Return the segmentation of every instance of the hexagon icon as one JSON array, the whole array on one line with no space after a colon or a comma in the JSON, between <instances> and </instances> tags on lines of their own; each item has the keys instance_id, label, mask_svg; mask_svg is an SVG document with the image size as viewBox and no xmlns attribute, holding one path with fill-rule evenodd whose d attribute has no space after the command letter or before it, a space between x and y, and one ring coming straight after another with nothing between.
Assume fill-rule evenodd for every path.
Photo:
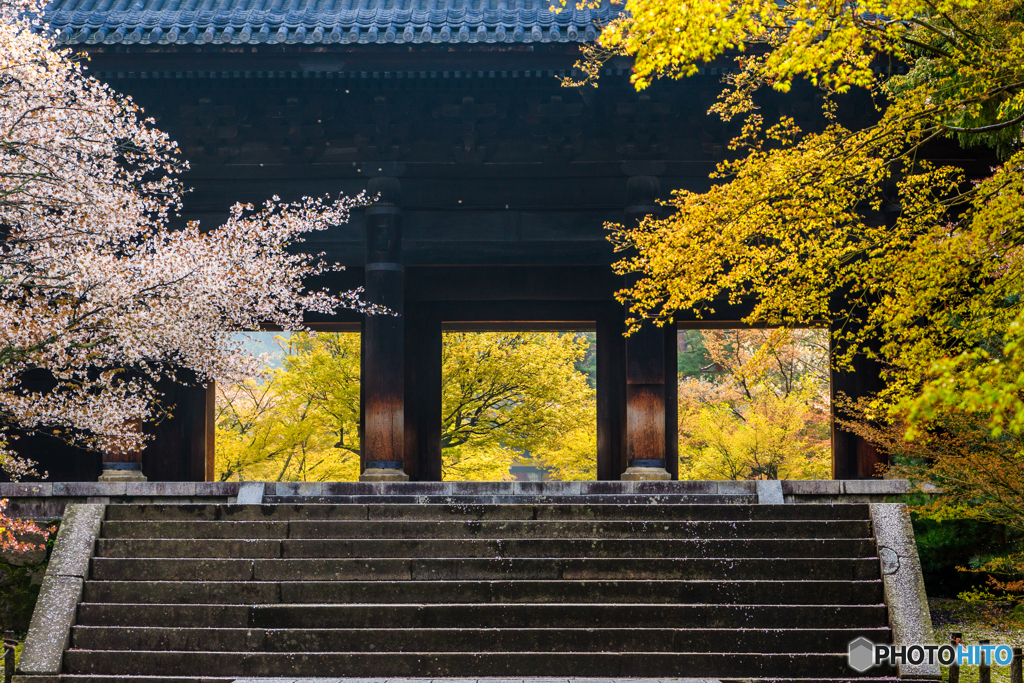
<instances>
[{"instance_id":1,"label":"hexagon icon","mask_svg":"<svg viewBox=\"0 0 1024 683\"><path fill-rule=\"evenodd\" d=\"M864 637L860 637L849 643L848 656L848 662L850 667L858 672L863 672L874 666L874 644Z\"/></svg>"}]
</instances>

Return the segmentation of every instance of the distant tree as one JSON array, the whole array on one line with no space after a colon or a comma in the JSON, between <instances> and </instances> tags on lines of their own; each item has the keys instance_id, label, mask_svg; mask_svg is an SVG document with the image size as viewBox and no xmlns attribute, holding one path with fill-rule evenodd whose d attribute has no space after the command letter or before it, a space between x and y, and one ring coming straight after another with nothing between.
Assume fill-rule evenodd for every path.
<instances>
[{"instance_id":1,"label":"distant tree","mask_svg":"<svg viewBox=\"0 0 1024 683\"><path fill-rule=\"evenodd\" d=\"M544 465L549 454L560 463L557 470L579 468L565 460L566 437L583 425L593 430L596 412L594 390L575 365L585 357L591 341L584 335L517 332L513 333L446 333L443 347L442 442L445 469L465 479L491 479L502 469L502 478L508 478L508 467L517 458ZM596 459L596 453L573 451L577 458Z\"/></svg>"},{"instance_id":2,"label":"distant tree","mask_svg":"<svg viewBox=\"0 0 1024 683\"><path fill-rule=\"evenodd\" d=\"M509 466L516 462L539 464L563 476L583 476L594 469L594 390L575 366L590 345L588 337L553 333L446 333L443 345L442 430L443 466L445 479L499 480L509 478ZM359 388L360 344L358 334L293 334L282 342L286 352L281 369L267 369L261 377L218 388L217 469L219 479L325 480L355 480L359 473Z\"/></svg>"},{"instance_id":3,"label":"distant tree","mask_svg":"<svg viewBox=\"0 0 1024 683\"><path fill-rule=\"evenodd\" d=\"M683 378L680 383L680 479L812 479L829 477L831 464L827 332L811 330L703 330L702 345L711 363L700 376Z\"/></svg>"},{"instance_id":4,"label":"distant tree","mask_svg":"<svg viewBox=\"0 0 1024 683\"><path fill-rule=\"evenodd\" d=\"M217 476L219 480L250 479L277 481L342 481L358 479L360 443L358 427L359 421L360 340L358 334L295 333L279 341L286 352L280 368L267 368L261 376L218 388L216 439Z\"/></svg>"},{"instance_id":5,"label":"distant tree","mask_svg":"<svg viewBox=\"0 0 1024 683\"><path fill-rule=\"evenodd\" d=\"M550 446L540 451L538 456L539 464L547 469L550 479L563 481L588 480L596 480L597 442L596 419L596 405L591 404L590 413L577 427L562 435Z\"/></svg>"},{"instance_id":6,"label":"distant tree","mask_svg":"<svg viewBox=\"0 0 1024 683\"><path fill-rule=\"evenodd\" d=\"M698 330L680 330L677 335L677 373L679 378L698 377L703 376L712 370L710 357L704 345L702 332Z\"/></svg>"}]
</instances>

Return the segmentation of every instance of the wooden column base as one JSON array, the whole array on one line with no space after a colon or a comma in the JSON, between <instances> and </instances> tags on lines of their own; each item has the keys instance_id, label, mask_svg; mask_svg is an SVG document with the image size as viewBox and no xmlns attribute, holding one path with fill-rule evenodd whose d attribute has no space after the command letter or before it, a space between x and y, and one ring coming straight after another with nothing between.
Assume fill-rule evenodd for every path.
<instances>
[{"instance_id":1,"label":"wooden column base","mask_svg":"<svg viewBox=\"0 0 1024 683\"><path fill-rule=\"evenodd\" d=\"M387 481L409 481L409 476L403 471L399 469L372 468L372 462L363 473L359 476L359 481L364 482Z\"/></svg>"}]
</instances>

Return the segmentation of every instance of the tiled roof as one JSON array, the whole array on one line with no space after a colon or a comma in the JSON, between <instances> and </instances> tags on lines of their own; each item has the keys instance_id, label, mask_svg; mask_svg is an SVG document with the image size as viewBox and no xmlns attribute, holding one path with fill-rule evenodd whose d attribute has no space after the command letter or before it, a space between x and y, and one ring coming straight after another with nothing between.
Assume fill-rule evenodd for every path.
<instances>
[{"instance_id":1,"label":"tiled roof","mask_svg":"<svg viewBox=\"0 0 1024 683\"><path fill-rule=\"evenodd\" d=\"M618 14L618 6L604 0L599 9L566 9L557 13L549 11L551 0L55 0L47 6L46 17L61 43L192 44L225 44L468 43L591 42L597 37L596 24L604 24Z\"/></svg>"}]
</instances>

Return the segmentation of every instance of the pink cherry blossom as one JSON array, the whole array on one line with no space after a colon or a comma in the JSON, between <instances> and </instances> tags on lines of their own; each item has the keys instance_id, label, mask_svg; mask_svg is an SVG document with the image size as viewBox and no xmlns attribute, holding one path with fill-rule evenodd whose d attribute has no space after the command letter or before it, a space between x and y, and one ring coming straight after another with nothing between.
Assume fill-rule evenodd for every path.
<instances>
[{"instance_id":1,"label":"pink cherry blossom","mask_svg":"<svg viewBox=\"0 0 1024 683\"><path fill-rule=\"evenodd\" d=\"M209 231L195 223L173 230L168 223L181 206L182 189L177 175L188 167L176 147L131 100L91 77L69 51L58 49L33 0L0 0L0 464L14 480L31 473L31 465L15 457L10 443L17 432L47 432L81 446L108 451L141 449L146 441L140 426L165 414L153 383L164 376L195 382L230 381L258 372L260 362L244 351L235 333L269 324L288 330L302 329L305 312L330 313L341 306L373 312L353 291L337 294L305 289L306 278L341 268L318 255L298 254L288 248L308 234L346 221L352 208L366 203L366 197L310 199L284 203L275 197L260 208L236 204L226 223ZM24 381L27 373L42 374L48 385L42 388Z\"/></svg>"}]
</instances>

